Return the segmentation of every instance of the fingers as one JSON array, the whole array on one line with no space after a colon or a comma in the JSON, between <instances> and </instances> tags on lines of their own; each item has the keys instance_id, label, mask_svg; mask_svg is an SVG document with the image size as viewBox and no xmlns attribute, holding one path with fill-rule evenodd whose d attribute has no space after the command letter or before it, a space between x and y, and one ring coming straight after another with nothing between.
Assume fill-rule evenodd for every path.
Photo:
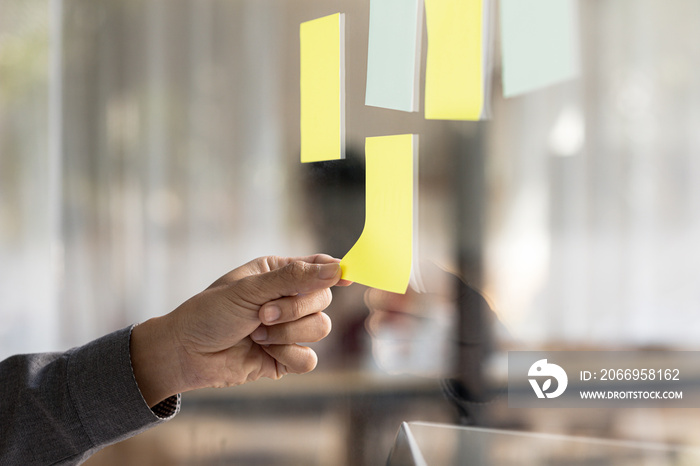
<instances>
[{"instance_id":1,"label":"fingers","mask_svg":"<svg viewBox=\"0 0 700 466\"><path fill-rule=\"evenodd\" d=\"M259 318L262 323L269 325L293 321L312 314L322 311L328 307L332 300L332 294L330 290L326 288L306 294L281 298L264 304L259 311Z\"/></svg>"},{"instance_id":2,"label":"fingers","mask_svg":"<svg viewBox=\"0 0 700 466\"><path fill-rule=\"evenodd\" d=\"M267 302L287 296L294 296L298 294L307 294L333 286L339 281L341 273L339 264L335 262L323 264L317 264L301 261L294 261L278 269L255 275L248 276L239 280L231 285L231 291L239 298L250 304L260 306Z\"/></svg>"},{"instance_id":3,"label":"fingers","mask_svg":"<svg viewBox=\"0 0 700 466\"><path fill-rule=\"evenodd\" d=\"M221 284L230 283L252 275L256 275L276 270L296 261L307 262L313 264L323 264L340 261L337 259L325 254L316 254L311 256L295 257L265 256L257 258L231 271L219 279L215 284Z\"/></svg>"},{"instance_id":4,"label":"fingers","mask_svg":"<svg viewBox=\"0 0 700 466\"><path fill-rule=\"evenodd\" d=\"M340 259L338 259L326 254L316 254L309 256L292 258L288 258L273 256L269 256L261 259L265 260L270 271L286 266L297 261L307 262L313 264L321 264L340 263ZM334 286L348 286L352 284L352 281L341 279Z\"/></svg>"},{"instance_id":5,"label":"fingers","mask_svg":"<svg viewBox=\"0 0 700 466\"><path fill-rule=\"evenodd\" d=\"M408 314L396 312L372 311L364 322L365 328L370 336L374 338L385 338L388 331L395 337L400 335L409 334L417 327L421 327L422 319L416 317Z\"/></svg>"},{"instance_id":6,"label":"fingers","mask_svg":"<svg viewBox=\"0 0 700 466\"><path fill-rule=\"evenodd\" d=\"M416 296L409 291L405 294L399 294L373 288L368 288L364 295L365 305L371 312L375 311L390 312L396 312L404 314L411 314L416 313Z\"/></svg>"},{"instance_id":7,"label":"fingers","mask_svg":"<svg viewBox=\"0 0 700 466\"><path fill-rule=\"evenodd\" d=\"M271 345L262 347L264 351L277 361L277 369L279 378L287 373L292 373L301 374L309 372L316 367L318 359L316 353L310 348L294 344L288 345Z\"/></svg>"},{"instance_id":8,"label":"fingers","mask_svg":"<svg viewBox=\"0 0 700 466\"><path fill-rule=\"evenodd\" d=\"M397 294L378 289L370 288L365 292L364 299L365 304L370 311L379 311L400 313L413 315L417 317L425 317L429 318L435 314L438 307L441 309L448 305L453 305L451 301L445 297L434 293L416 293L409 289L405 294Z\"/></svg>"},{"instance_id":9,"label":"fingers","mask_svg":"<svg viewBox=\"0 0 700 466\"><path fill-rule=\"evenodd\" d=\"M295 321L271 326L261 325L251 334L251 339L257 343L263 345L268 345L272 344L276 345L303 342L316 342L326 337L331 332L331 319L324 313L319 312Z\"/></svg>"},{"instance_id":10,"label":"fingers","mask_svg":"<svg viewBox=\"0 0 700 466\"><path fill-rule=\"evenodd\" d=\"M364 295L365 305L371 310L379 310L391 312L406 312L411 300L408 294L399 294L373 288L368 288Z\"/></svg>"}]
</instances>

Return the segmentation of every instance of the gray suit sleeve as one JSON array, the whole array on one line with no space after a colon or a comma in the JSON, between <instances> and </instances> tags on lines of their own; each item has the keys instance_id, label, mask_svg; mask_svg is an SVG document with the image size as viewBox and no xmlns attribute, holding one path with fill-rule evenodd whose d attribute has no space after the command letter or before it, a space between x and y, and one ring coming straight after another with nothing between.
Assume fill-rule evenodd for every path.
<instances>
[{"instance_id":1,"label":"gray suit sleeve","mask_svg":"<svg viewBox=\"0 0 700 466\"><path fill-rule=\"evenodd\" d=\"M0 362L0 465L79 464L104 446L124 440L171 418L179 411L180 396L172 397L151 410L143 399L133 375L129 350L131 326L66 352L14 356Z\"/></svg>"}]
</instances>

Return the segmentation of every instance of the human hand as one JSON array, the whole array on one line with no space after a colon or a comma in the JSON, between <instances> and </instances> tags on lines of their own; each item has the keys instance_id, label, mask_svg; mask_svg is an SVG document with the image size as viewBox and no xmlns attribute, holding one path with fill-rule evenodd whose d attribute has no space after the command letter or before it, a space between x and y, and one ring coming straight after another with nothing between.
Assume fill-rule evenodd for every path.
<instances>
[{"instance_id":1,"label":"human hand","mask_svg":"<svg viewBox=\"0 0 700 466\"><path fill-rule=\"evenodd\" d=\"M318 341L329 334L331 327L331 320L323 311L332 300L330 286L350 284L340 278L341 273L338 260L326 255L315 255L301 258L263 257L252 261L230 272L165 316L149 320L133 328L131 343L132 362L138 385L150 407L174 394L203 387L222 387L238 385L264 377L277 379L288 373L305 373L316 367L317 357L312 349L296 343Z\"/></svg>"}]
</instances>

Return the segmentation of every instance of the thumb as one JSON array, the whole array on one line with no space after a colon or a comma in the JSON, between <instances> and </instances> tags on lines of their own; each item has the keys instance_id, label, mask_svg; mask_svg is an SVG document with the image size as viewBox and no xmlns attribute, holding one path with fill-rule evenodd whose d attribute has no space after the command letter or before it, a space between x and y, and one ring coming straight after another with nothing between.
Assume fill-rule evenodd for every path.
<instances>
[{"instance_id":1,"label":"thumb","mask_svg":"<svg viewBox=\"0 0 700 466\"><path fill-rule=\"evenodd\" d=\"M302 261L294 261L281 268L264 273L246 277L237 282L240 286L239 292L242 298L249 302L259 305L282 297L308 293L333 286L340 280L341 272L339 263L335 262L324 264L314 264Z\"/></svg>"}]
</instances>

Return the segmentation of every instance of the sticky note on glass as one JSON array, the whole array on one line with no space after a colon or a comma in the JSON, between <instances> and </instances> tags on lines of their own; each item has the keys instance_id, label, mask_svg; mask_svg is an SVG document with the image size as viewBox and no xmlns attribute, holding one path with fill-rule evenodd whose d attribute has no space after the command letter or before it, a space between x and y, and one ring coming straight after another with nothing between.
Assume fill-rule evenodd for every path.
<instances>
[{"instance_id":1,"label":"sticky note on glass","mask_svg":"<svg viewBox=\"0 0 700 466\"><path fill-rule=\"evenodd\" d=\"M305 22L300 25L300 52L301 162L310 162L343 159L345 155L345 91L344 48L344 14L338 13L324 17Z\"/></svg>"},{"instance_id":2,"label":"sticky note on glass","mask_svg":"<svg viewBox=\"0 0 700 466\"><path fill-rule=\"evenodd\" d=\"M423 11L423 0L370 0L369 35L368 48L367 75L365 105L410 112L418 111L419 103L419 82Z\"/></svg>"},{"instance_id":3,"label":"sticky note on glass","mask_svg":"<svg viewBox=\"0 0 700 466\"><path fill-rule=\"evenodd\" d=\"M501 0L500 7L502 54L503 85L504 97L510 97L534 90L576 77L579 70L577 11L575 0Z\"/></svg>"},{"instance_id":4,"label":"sticky note on glass","mask_svg":"<svg viewBox=\"0 0 700 466\"><path fill-rule=\"evenodd\" d=\"M489 38L489 0L425 0L426 19L428 40L426 68L425 115L426 119L467 120L478 120L488 115L487 101L490 63L489 58L490 43Z\"/></svg>"},{"instance_id":5,"label":"sticky note on glass","mask_svg":"<svg viewBox=\"0 0 700 466\"><path fill-rule=\"evenodd\" d=\"M416 184L418 136L411 134L398 135L366 138L365 154L366 162L366 215L364 229L359 239L341 261L342 278L375 288L397 293L406 293L411 276L414 237L413 233Z\"/></svg>"}]
</instances>

